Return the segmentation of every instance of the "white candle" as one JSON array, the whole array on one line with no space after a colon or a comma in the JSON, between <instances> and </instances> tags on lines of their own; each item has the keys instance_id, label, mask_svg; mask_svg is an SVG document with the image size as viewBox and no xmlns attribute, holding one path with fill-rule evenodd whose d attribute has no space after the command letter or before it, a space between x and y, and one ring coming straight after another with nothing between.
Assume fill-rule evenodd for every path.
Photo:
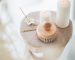
<instances>
[{"instance_id":1,"label":"white candle","mask_svg":"<svg viewBox=\"0 0 75 60\"><path fill-rule=\"evenodd\" d=\"M70 11L70 1L68 0L59 0L58 2L57 9L58 7L57 12L57 14L56 25L61 28L64 28L68 26L69 25L69 21Z\"/></svg>"},{"instance_id":2,"label":"white candle","mask_svg":"<svg viewBox=\"0 0 75 60\"><path fill-rule=\"evenodd\" d=\"M50 13L47 11L41 11L40 14L40 23L47 21L51 20L50 19Z\"/></svg>"}]
</instances>

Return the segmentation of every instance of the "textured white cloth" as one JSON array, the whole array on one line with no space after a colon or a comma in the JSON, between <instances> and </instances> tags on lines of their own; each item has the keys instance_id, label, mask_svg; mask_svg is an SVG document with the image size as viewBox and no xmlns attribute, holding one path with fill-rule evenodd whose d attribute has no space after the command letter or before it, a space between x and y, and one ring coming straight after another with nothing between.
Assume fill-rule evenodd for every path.
<instances>
[{"instance_id":1,"label":"textured white cloth","mask_svg":"<svg viewBox=\"0 0 75 60\"><path fill-rule=\"evenodd\" d=\"M39 2L39 0L37 0L38 2L37 2L34 0L33 1L33 2L28 3L28 1L31 1L29 0L9 0L7 2L8 6L8 10L12 19L13 19L13 23L11 20L12 24L10 24L9 29L11 29L6 32L10 35L8 36L11 36L12 40L11 41L9 37L8 40L4 40L8 42L4 42L7 43L9 49L10 47L11 50L9 54L8 53L7 49L3 47L5 44L0 45L1 48L0 47L0 52L4 54L6 56L7 55L10 59L8 60L28 60L26 57L28 56L24 55L24 51L26 55L26 51L24 49L25 47L23 43L24 43L19 36L20 36L18 30L19 32L20 24L20 23L24 17L24 16L21 11L20 8L22 8L25 14L27 14L31 12L32 11L43 10L41 9L47 10L45 9L52 10L56 10L57 9L56 6L57 0L42 0ZM75 44L74 41L75 43L75 32L74 33L71 40L69 41L66 47L61 55L60 59L58 60L75 60L75 46L74 48ZM14 55L15 57L16 55L15 59L11 59L10 54L11 52L17 52L12 54ZM0 59L1 60L2 57L3 58L5 57L1 55L0 57L1 57ZM73 22L73 23L75 27L75 22ZM5 49L3 50L5 51L2 50L1 52L1 49ZM5 52L5 53L2 52L6 51ZM7 59L2 59L4 60L5 60ZM27 5L26 2L26 1L27 1ZM1 38L0 41L1 43ZM73 30L75 31L75 29ZM15 50L16 47L16 51Z\"/></svg>"}]
</instances>

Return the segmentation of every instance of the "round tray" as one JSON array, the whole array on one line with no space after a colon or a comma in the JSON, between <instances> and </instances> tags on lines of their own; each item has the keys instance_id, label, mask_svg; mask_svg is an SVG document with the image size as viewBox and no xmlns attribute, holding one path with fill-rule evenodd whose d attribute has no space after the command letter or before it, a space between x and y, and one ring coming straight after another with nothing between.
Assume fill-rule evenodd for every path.
<instances>
[{"instance_id":1,"label":"round tray","mask_svg":"<svg viewBox=\"0 0 75 60\"><path fill-rule=\"evenodd\" d=\"M20 31L21 35L27 44L30 44L30 46L39 47L45 47L58 46L65 46L70 39L70 38L72 35L72 24L71 19L69 25L69 26L65 28L60 28L56 26L58 31L57 34L58 32L56 40L54 41L56 42L50 43L44 43L40 41L37 37L36 33L36 29L35 28L38 26L28 26L25 21L26 20L29 18L33 19L31 18L35 19L35 23L38 25L39 24L40 16L40 11L36 11L38 12L33 12L27 15L24 20L23 20L21 24L21 29L20 27L21 30ZM55 25L56 14L57 13L53 11L49 11L49 13L51 14L51 18L53 21ZM32 31L26 32L23 30L28 29L32 29L32 28L35 30Z\"/></svg>"}]
</instances>

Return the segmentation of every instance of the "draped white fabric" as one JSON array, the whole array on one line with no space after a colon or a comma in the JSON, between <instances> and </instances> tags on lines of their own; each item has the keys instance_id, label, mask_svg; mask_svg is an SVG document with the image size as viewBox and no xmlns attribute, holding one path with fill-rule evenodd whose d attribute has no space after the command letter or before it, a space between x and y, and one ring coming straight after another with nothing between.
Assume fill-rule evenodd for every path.
<instances>
[{"instance_id":1,"label":"draped white fabric","mask_svg":"<svg viewBox=\"0 0 75 60\"><path fill-rule=\"evenodd\" d=\"M1 24L0 27L0 60L25 60L26 57L25 56L26 52L25 45L24 41L20 35L19 29L20 31L20 26L21 22L25 16L27 14L33 11L44 10L52 10L56 11L57 7L56 8L57 4L57 0L1 0L3 1L0 6L0 22L3 22L1 23L0 24ZM75 24L75 21L73 20L72 19L73 23L73 29L74 27L73 31L73 35L72 37L65 48L59 59L60 60L75 60L75 46L74 48L75 44L75 34L74 30L75 32L75 26L74 28ZM23 10L25 15L23 15L22 10L21 12L21 8ZM1 31L1 29L2 29L4 30Z\"/></svg>"}]
</instances>

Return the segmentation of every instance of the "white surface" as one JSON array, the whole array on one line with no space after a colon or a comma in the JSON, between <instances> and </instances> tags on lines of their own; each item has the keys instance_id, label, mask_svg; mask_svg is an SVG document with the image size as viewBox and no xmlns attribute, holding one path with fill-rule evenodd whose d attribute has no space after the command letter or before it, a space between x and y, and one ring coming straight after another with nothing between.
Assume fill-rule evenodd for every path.
<instances>
[{"instance_id":1,"label":"white surface","mask_svg":"<svg viewBox=\"0 0 75 60\"><path fill-rule=\"evenodd\" d=\"M75 21L75 0L72 0L71 6L72 4L71 11L72 11L71 14L72 19L74 19Z\"/></svg>"}]
</instances>

